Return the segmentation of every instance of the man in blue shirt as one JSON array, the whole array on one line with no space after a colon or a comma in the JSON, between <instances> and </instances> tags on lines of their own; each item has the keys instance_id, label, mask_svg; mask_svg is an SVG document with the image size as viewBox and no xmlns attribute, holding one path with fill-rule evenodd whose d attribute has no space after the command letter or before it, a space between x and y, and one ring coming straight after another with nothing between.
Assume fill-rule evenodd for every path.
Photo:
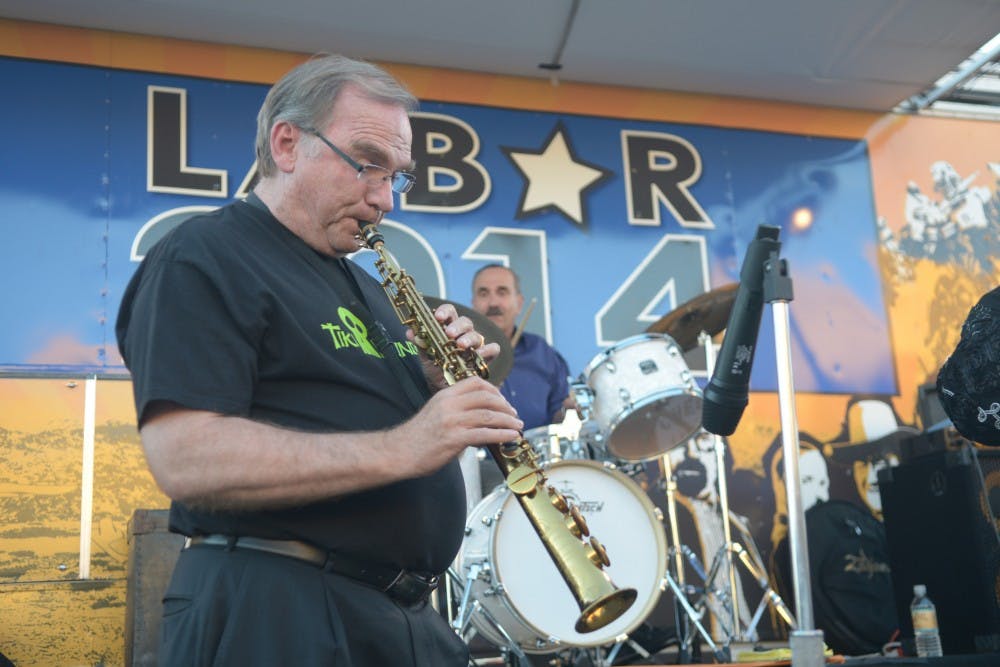
<instances>
[{"instance_id":1,"label":"man in blue shirt","mask_svg":"<svg viewBox=\"0 0 1000 667\"><path fill-rule=\"evenodd\" d=\"M515 344L513 367L501 386L501 392L516 410L526 430L563 421L566 406L573 405L569 396L568 365L561 355L540 336L523 331ZM490 264L478 270L473 279L472 308L487 317L512 340L516 329L516 320L524 304L517 275L510 269L498 264Z\"/></svg>"},{"instance_id":2,"label":"man in blue shirt","mask_svg":"<svg viewBox=\"0 0 1000 667\"><path fill-rule=\"evenodd\" d=\"M531 440L531 430L562 422L568 407L575 407L575 402L569 394L568 365L562 356L542 337L525 331L514 341L516 322L524 303L517 275L507 267L497 264L490 264L479 269L472 280L472 308L497 325L513 343L513 366L500 388L502 394L513 407L524 424L524 434ZM472 509L484 495L503 483L503 478L492 461L485 460L470 448L463 456L462 464L466 479L468 508Z\"/></svg>"}]
</instances>

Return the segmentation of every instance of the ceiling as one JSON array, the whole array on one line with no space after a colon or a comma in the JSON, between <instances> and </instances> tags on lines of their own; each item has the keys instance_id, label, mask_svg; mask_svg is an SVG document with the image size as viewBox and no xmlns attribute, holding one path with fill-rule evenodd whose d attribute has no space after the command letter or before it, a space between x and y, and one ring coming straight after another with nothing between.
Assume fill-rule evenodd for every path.
<instances>
[{"instance_id":1,"label":"ceiling","mask_svg":"<svg viewBox=\"0 0 1000 667\"><path fill-rule=\"evenodd\" d=\"M1000 3L996 0L494 0L426 0L167 0L3 0L0 17L304 53L331 51L373 60L521 76L741 97L884 112L930 88L1000 31Z\"/></svg>"}]
</instances>

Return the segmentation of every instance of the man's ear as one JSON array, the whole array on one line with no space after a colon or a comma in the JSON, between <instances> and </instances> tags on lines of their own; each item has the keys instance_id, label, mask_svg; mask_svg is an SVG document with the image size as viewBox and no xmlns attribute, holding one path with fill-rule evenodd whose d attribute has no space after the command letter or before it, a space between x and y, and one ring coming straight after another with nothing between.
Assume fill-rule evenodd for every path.
<instances>
[{"instance_id":1,"label":"man's ear","mask_svg":"<svg viewBox=\"0 0 1000 667\"><path fill-rule=\"evenodd\" d=\"M287 121L281 121L272 126L270 137L270 146L273 159L279 171L286 172L294 171L296 160L301 156L300 145L302 133L298 127Z\"/></svg>"}]
</instances>

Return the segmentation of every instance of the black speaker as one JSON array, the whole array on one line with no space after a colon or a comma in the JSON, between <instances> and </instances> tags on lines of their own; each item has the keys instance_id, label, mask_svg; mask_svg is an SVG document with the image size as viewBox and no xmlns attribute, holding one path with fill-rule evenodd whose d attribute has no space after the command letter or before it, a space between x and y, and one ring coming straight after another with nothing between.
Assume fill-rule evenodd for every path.
<instances>
[{"instance_id":1,"label":"black speaker","mask_svg":"<svg viewBox=\"0 0 1000 667\"><path fill-rule=\"evenodd\" d=\"M902 636L913 637L909 608L915 584L926 584L928 595L936 606L943 650L946 655L1000 652L1000 539L995 518L1000 492L1000 452L978 449L968 446L956 451L941 451L913 458L896 467L883 469L878 477L896 605Z\"/></svg>"}]
</instances>

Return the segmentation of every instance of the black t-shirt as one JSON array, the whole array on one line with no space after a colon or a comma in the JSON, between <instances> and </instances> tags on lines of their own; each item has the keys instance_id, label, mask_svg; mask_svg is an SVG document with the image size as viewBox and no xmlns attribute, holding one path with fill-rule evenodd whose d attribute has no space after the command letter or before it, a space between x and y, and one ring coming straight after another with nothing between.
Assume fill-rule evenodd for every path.
<instances>
[{"instance_id":1,"label":"black t-shirt","mask_svg":"<svg viewBox=\"0 0 1000 667\"><path fill-rule=\"evenodd\" d=\"M311 432L371 431L392 427L411 417L417 409L388 362L393 353L424 395L428 393L416 353L378 281L348 260L337 260L316 253L265 210L239 201L184 223L153 247L126 288L116 327L120 351L132 374L137 414L140 422L150 402L158 400ZM186 535L216 533L309 541L329 549L409 569L441 572L450 564L462 540L465 511L464 483L456 460L435 473L293 509L246 512L203 512L176 502L171 504L171 529ZM389 341L370 332L356 296L358 287L373 317L387 329ZM413 456L420 456L420 443L413 443ZM344 270L355 276L354 286Z\"/></svg>"}]
</instances>

